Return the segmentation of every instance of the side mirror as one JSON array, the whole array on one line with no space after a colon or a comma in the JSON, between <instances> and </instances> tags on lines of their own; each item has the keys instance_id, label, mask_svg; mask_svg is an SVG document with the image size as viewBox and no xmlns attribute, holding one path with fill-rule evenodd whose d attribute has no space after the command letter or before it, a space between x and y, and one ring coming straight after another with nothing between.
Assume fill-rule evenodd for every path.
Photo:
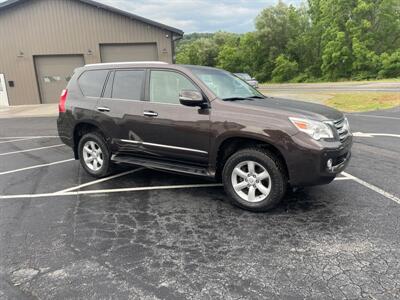
<instances>
[{"instance_id":1,"label":"side mirror","mask_svg":"<svg viewBox=\"0 0 400 300\"><path fill-rule=\"evenodd\" d=\"M204 103L204 99L202 94L200 92L193 90L183 90L180 92L179 99L181 104L187 106L193 106L191 107L199 106L201 107Z\"/></svg>"}]
</instances>

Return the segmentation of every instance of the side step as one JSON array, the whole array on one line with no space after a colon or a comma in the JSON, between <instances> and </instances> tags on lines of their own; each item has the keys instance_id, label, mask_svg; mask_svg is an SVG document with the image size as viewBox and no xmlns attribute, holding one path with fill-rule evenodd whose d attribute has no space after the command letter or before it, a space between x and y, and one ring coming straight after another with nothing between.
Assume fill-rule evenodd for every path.
<instances>
[{"instance_id":1,"label":"side step","mask_svg":"<svg viewBox=\"0 0 400 300\"><path fill-rule=\"evenodd\" d=\"M193 175L197 176L210 177L215 176L209 172L207 168L205 168L183 164L160 161L149 159L135 157L124 155L112 155L111 159L114 163L129 164L137 165L145 167L151 169L163 170L171 172L181 173Z\"/></svg>"}]
</instances>

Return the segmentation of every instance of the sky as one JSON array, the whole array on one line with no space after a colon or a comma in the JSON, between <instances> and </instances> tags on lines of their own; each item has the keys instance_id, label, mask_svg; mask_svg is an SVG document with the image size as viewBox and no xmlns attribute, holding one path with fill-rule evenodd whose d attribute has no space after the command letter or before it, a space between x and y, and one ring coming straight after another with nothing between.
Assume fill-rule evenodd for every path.
<instances>
[{"instance_id":1,"label":"sky","mask_svg":"<svg viewBox=\"0 0 400 300\"><path fill-rule=\"evenodd\" d=\"M186 33L197 32L214 32L220 30L239 33L242 33L254 30L254 20L263 8L276 4L279 0L96 0L96 1L125 10L138 15L182 30ZM299 5L304 0L282 0L287 4ZM4 1L0 0L0 3Z\"/></svg>"},{"instance_id":2,"label":"sky","mask_svg":"<svg viewBox=\"0 0 400 300\"><path fill-rule=\"evenodd\" d=\"M220 30L239 33L247 32L254 30L254 20L263 8L276 4L279 0L179 0L97 0L103 3L126 10L135 14L151 19L155 21L181 29L186 33L197 32L214 32ZM288 4L299 5L303 0L283 0Z\"/></svg>"}]
</instances>

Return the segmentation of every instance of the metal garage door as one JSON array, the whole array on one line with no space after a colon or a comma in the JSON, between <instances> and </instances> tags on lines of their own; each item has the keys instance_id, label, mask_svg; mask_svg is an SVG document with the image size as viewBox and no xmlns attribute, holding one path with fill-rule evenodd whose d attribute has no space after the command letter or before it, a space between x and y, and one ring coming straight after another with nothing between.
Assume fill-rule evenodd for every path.
<instances>
[{"instance_id":1,"label":"metal garage door","mask_svg":"<svg viewBox=\"0 0 400 300\"><path fill-rule=\"evenodd\" d=\"M55 55L53 56L39 56L35 57L35 63L37 78L39 84L41 99L41 103L58 103L61 92L66 86L75 68L80 67L84 65L84 59L82 55Z\"/></svg>"},{"instance_id":2,"label":"metal garage door","mask_svg":"<svg viewBox=\"0 0 400 300\"><path fill-rule=\"evenodd\" d=\"M156 43L147 43L145 44L104 44L100 46L101 56L102 62L115 62L138 61L158 61L158 54L157 47Z\"/></svg>"}]
</instances>

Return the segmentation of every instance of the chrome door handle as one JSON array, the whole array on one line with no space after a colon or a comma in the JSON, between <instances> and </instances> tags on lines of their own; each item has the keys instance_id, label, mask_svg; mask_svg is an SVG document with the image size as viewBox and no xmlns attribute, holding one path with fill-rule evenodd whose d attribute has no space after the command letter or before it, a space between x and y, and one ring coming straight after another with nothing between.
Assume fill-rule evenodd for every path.
<instances>
[{"instance_id":1,"label":"chrome door handle","mask_svg":"<svg viewBox=\"0 0 400 300\"><path fill-rule=\"evenodd\" d=\"M110 108L106 107L97 107L97 110L101 112L110 112Z\"/></svg>"},{"instance_id":2,"label":"chrome door handle","mask_svg":"<svg viewBox=\"0 0 400 300\"><path fill-rule=\"evenodd\" d=\"M158 113L153 111L144 111L143 114L144 116L153 117L157 117L158 115Z\"/></svg>"}]
</instances>

